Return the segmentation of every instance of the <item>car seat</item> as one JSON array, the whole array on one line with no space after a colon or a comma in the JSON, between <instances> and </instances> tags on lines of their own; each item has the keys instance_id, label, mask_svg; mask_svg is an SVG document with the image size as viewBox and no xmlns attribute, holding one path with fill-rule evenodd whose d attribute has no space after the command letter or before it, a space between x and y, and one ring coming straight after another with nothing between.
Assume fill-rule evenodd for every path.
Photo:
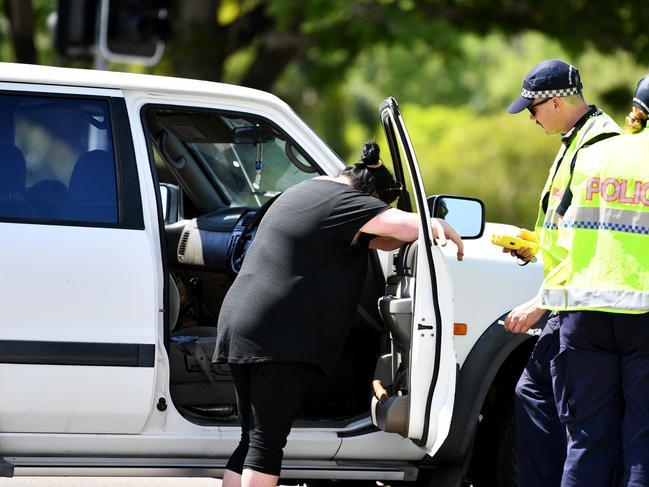
<instances>
[{"instance_id":1,"label":"car seat","mask_svg":"<svg viewBox=\"0 0 649 487\"><path fill-rule=\"evenodd\" d=\"M67 220L94 222L117 223L117 194L115 169L112 155L105 150L93 150L80 156L73 169L68 187L68 196L64 216Z\"/></svg>"},{"instance_id":2,"label":"car seat","mask_svg":"<svg viewBox=\"0 0 649 487\"><path fill-rule=\"evenodd\" d=\"M9 143L0 143L0 217L34 218L38 216L33 207L29 204L25 198L25 188L27 171L25 158L21 150L13 144Z\"/></svg>"},{"instance_id":3,"label":"car seat","mask_svg":"<svg viewBox=\"0 0 649 487\"><path fill-rule=\"evenodd\" d=\"M63 183L57 180L49 179L45 179L31 186L27 191L27 199L34 208L40 217L49 220L60 220L62 216L62 209L67 199L67 188Z\"/></svg>"},{"instance_id":4,"label":"car seat","mask_svg":"<svg viewBox=\"0 0 649 487\"><path fill-rule=\"evenodd\" d=\"M192 408L202 416L224 417L233 415L236 397L232 380L227 364L211 364L216 342L216 327L199 326L176 329L180 306L179 292L173 277L169 276L169 323L170 379L173 403L177 406Z\"/></svg>"}]
</instances>

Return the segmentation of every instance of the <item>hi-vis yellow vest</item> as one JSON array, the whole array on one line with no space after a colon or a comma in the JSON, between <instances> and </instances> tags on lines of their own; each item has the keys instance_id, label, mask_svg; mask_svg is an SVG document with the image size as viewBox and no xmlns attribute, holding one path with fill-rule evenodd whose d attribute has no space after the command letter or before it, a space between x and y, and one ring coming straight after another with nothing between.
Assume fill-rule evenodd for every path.
<instances>
[{"instance_id":1,"label":"hi-vis yellow vest","mask_svg":"<svg viewBox=\"0 0 649 487\"><path fill-rule=\"evenodd\" d=\"M538 237L546 275L567 256L565 250L556 246L557 236L557 224L559 217L556 211L562 199L564 192L570 181L571 169L571 164L576 155L581 148L590 144L606 134L611 135L620 133L620 128L611 118L600 110L593 106L588 116L564 136L562 145L552 165L539 202L539 210L535 227L535 231Z\"/></svg>"},{"instance_id":2,"label":"hi-vis yellow vest","mask_svg":"<svg viewBox=\"0 0 649 487\"><path fill-rule=\"evenodd\" d=\"M572 203L559 225L559 237L557 243L566 253L567 257L546 276L541 295L541 307L554 310L594 310L621 313L641 313L649 311L649 129L638 134L617 136L581 150L576 163L571 188L573 195Z\"/></svg>"}]
</instances>

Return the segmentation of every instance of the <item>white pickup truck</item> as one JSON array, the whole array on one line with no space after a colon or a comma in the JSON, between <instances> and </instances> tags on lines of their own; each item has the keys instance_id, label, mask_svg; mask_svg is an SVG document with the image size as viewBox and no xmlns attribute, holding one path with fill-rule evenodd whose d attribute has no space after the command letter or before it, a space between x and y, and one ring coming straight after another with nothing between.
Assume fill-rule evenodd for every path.
<instances>
[{"instance_id":1,"label":"white pickup truck","mask_svg":"<svg viewBox=\"0 0 649 487\"><path fill-rule=\"evenodd\" d=\"M216 83L140 75L0 63L0 440L0 475L219 476L240 435L233 383L226 367L210 364L221 302L240 265L260 219L271 198L297 182L322 174L336 175L344 163L285 103L269 93ZM533 344L533 336L507 334L498 322L512 308L535 294L543 273L539 264L522 267L488 241L494 226L484 228L483 207L478 200L455 197L426 198L415 155L396 102L389 98L379 108L396 176L410 187L398 207L419 212L423 223L419 241L391 253L373 253L355 325L334 375L310 389L288 441L282 474L282 483L411 482L432 486L458 486L469 477L475 486L516 485L515 433L513 427L513 388ZM429 213L447 217L467 238L465 262L456 263L452 244L443 250L430 238ZM370 383L381 378L391 397L382 403L372 397Z\"/></svg>"}]
</instances>

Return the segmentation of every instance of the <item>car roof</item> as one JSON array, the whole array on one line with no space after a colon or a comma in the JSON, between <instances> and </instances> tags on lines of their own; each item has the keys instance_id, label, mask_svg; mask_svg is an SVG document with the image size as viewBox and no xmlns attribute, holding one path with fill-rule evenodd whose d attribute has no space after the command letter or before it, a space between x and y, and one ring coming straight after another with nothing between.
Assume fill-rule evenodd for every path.
<instances>
[{"instance_id":1,"label":"car roof","mask_svg":"<svg viewBox=\"0 0 649 487\"><path fill-rule=\"evenodd\" d=\"M216 95L249 98L275 103L283 103L278 97L266 92L244 87L214 82L163 76L86 69L68 68L12 63L0 63L0 82L41 84L127 90L195 95Z\"/></svg>"}]
</instances>

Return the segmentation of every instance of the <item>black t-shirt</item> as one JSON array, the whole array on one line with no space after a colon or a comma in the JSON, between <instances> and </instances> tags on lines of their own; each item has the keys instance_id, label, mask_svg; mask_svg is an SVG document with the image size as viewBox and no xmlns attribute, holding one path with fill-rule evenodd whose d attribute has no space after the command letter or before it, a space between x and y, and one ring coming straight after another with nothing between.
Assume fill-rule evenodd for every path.
<instances>
[{"instance_id":1,"label":"black t-shirt","mask_svg":"<svg viewBox=\"0 0 649 487\"><path fill-rule=\"evenodd\" d=\"M216 350L213 358L214 362L247 363L270 361L293 361L317 364L324 372L330 373L336 364L351 325L356 316L356 310L367 267L369 241L373 236L362 234L354 244L354 237L363 225L389 207L381 201L349 186L332 180L317 179L305 181L287 190L271 206L262 221L239 274L225 297L219 316Z\"/></svg>"}]
</instances>

